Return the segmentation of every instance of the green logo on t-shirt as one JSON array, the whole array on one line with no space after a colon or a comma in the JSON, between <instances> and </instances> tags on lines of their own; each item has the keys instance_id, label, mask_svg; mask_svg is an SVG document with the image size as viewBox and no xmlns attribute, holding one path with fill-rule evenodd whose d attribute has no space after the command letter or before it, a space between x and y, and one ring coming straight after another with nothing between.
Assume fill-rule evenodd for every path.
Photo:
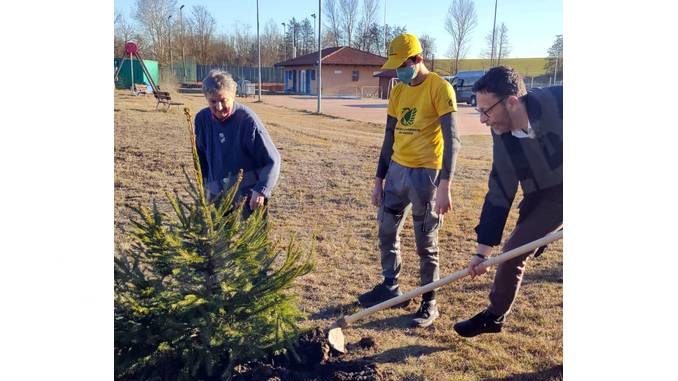
<instances>
[{"instance_id":1,"label":"green logo on t-shirt","mask_svg":"<svg viewBox=\"0 0 678 381\"><path fill-rule=\"evenodd\" d=\"M402 112L403 112L400 122L403 126L410 126L414 124L416 113L417 112L416 108L403 108Z\"/></svg>"}]
</instances>

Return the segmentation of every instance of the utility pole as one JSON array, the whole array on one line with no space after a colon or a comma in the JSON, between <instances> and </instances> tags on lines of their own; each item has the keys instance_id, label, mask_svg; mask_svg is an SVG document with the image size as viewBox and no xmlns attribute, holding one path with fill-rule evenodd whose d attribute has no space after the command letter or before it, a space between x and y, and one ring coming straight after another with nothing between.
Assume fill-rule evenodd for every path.
<instances>
[{"instance_id":1,"label":"utility pole","mask_svg":"<svg viewBox=\"0 0 678 381\"><path fill-rule=\"evenodd\" d=\"M384 46L385 52L384 56L388 57L388 49L387 30L388 30L386 22L386 1L388 0L384 0Z\"/></svg>"},{"instance_id":2,"label":"utility pole","mask_svg":"<svg viewBox=\"0 0 678 381\"><path fill-rule=\"evenodd\" d=\"M503 35L503 34L504 33L500 33L499 39L498 42L498 47L497 64L498 66L500 63L500 62L502 54Z\"/></svg>"},{"instance_id":3,"label":"utility pole","mask_svg":"<svg viewBox=\"0 0 678 381\"><path fill-rule=\"evenodd\" d=\"M261 99L262 86L261 75L261 54L260 43L259 22L259 0L257 0L256 4L257 10L257 34L258 56L258 84L259 88L258 95L258 100L260 103Z\"/></svg>"},{"instance_id":4,"label":"utility pole","mask_svg":"<svg viewBox=\"0 0 678 381\"><path fill-rule=\"evenodd\" d=\"M322 73L322 66L321 61L322 57L321 34L321 14L322 16L321 7L321 0L318 0L318 71L317 75L318 83L318 91L317 108L317 112L319 115L322 111L321 103L322 95L322 79L321 81Z\"/></svg>"},{"instance_id":5,"label":"utility pole","mask_svg":"<svg viewBox=\"0 0 678 381\"><path fill-rule=\"evenodd\" d=\"M493 25L492 36L491 51L490 66L492 67L493 65L495 42L496 26L497 0L495 0L494 18Z\"/></svg>"},{"instance_id":6,"label":"utility pole","mask_svg":"<svg viewBox=\"0 0 678 381\"><path fill-rule=\"evenodd\" d=\"M282 22L283 30L283 43L284 49L283 47L284 53L284 60L287 60L286 55L286 23L284 22Z\"/></svg>"},{"instance_id":7,"label":"utility pole","mask_svg":"<svg viewBox=\"0 0 678 381\"><path fill-rule=\"evenodd\" d=\"M168 17L168 27L169 47L170 75L172 78L174 75L173 71L172 56L171 34L171 22L170 20L172 16L171 13Z\"/></svg>"},{"instance_id":8,"label":"utility pole","mask_svg":"<svg viewBox=\"0 0 678 381\"><path fill-rule=\"evenodd\" d=\"M316 32L316 14L314 13L312 14L311 15L311 16L314 20L314 36Z\"/></svg>"},{"instance_id":9,"label":"utility pole","mask_svg":"<svg viewBox=\"0 0 678 381\"><path fill-rule=\"evenodd\" d=\"M182 10L184 6L185 5L181 5L179 9L180 17L181 40L182 61L183 65L183 82L187 82L186 65L184 46L184 32L183 25Z\"/></svg>"},{"instance_id":10,"label":"utility pole","mask_svg":"<svg viewBox=\"0 0 678 381\"><path fill-rule=\"evenodd\" d=\"M293 34L292 39L292 58L296 58L296 23L294 23L290 26L292 26L292 32Z\"/></svg>"}]
</instances>

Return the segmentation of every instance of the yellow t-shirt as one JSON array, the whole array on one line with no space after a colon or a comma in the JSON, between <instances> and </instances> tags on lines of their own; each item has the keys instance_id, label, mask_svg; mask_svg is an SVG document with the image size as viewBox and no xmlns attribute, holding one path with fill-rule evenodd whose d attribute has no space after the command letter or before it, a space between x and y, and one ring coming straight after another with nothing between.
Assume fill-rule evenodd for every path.
<instances>
[{"instance_id":1,"label":"yellow t-shirt","mask_svg":"<svg viewBox=\"0 0 678 381\"><path fill-rule=\"evenodd\" d=\"M399 120L395 129L392 160L401 165L412 168L442 169L443 139L439 117L457 110L456 97L452 86L445 80L431 71L424 81L416 86L411 86L400 83L392 89L389 99L387 114Z\"/></svg>"}]
</instances>

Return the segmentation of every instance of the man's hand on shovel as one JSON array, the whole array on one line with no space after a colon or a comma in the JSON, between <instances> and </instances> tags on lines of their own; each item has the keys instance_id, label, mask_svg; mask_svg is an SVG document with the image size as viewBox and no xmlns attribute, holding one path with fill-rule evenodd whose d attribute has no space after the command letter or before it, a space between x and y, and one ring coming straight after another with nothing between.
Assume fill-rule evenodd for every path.
<instances>
[{"instance_id":1,"label":"man's hand on shovel","mask_svg":"<svg viewBox=\"0 0 678 381\"><path fill-rule=\"evenodd\" d=\"M469 275L474 278L487 272L487 266L482 264L488 258L490 253L492 249L491 246L484 245L479 243L475 253L471 258L468 267L469 271Z\"/></svg>"},{"instance_id":2,"label":"man's hand on shovel","mask_svg":"<svg viewBox=\"0 0 678 381\"><path fill-rule=\"evenodd\" d=\"M469 270L469 275L474 278L487 272L487 267L482 264L486 260L477 255L473 255L470 260L468 268Z\"/></svg>"}]
</instances>

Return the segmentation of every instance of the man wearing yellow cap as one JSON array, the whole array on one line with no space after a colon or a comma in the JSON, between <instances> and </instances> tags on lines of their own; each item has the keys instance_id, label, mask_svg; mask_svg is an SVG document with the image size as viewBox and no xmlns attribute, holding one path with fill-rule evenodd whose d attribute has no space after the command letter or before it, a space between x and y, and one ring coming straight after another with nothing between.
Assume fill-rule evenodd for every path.
<instances>
[{"instance_id":1,"label":"man wearing yellow cap","mask_svg":"<svg viewBox=\"0 0 678 381\"><path fill-rule=\"evenodd\" d=\"M406 215L411 209L415 233L416 246L420 261L420 278L422 286L439 279L438 246L438 229L442 222L442 216L451 209L450 194L450 185L460 144L456 133L454 113L457 109L455 93L449 83L426 68L423 61L421 44L415 35L405 33L398 36L390 43L387 60L382 69L395 69L400 83L392 89L388 104L386 130L377 169L372 197L373 204L379 208L379 235L382 272L384 281L357 298L365 308L402 294L398 285L398 278L401 268L400 242L399 235ZM413 326L423 327L430 326L439 315L434 290L423 295L421 304L413 320Z\"/></svg>"}]
</instances>

